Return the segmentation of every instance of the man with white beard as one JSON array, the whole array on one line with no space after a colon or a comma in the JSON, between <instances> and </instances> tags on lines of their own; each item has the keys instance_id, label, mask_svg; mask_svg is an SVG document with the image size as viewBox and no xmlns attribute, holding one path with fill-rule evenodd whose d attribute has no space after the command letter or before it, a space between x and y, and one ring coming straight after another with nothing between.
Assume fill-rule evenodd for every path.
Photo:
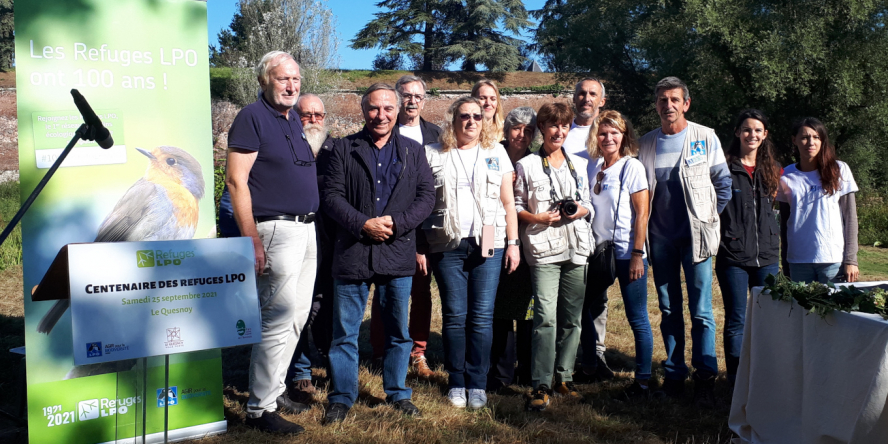
<instances>
[{"instance_id":1,"label":"man with white beard","mask_svg":"<svg viewBox=\"0 0 888 444\"><path fill-rule=\"evenodd\" d=\"M427 266L424 254L418 256L417 269L412 281L411 296L411 305L409 317L409 334L414 341L410 359L410 370L418 377L427 379L433 375L425 356L427 342L429 337L432 307L431 294L431 269ZM403 75L396 83L395 88L401 96L401 100L397 124L392 132L414 140L424 146L437 142L442 130L439 126L424 120L421 116L426 100L427 83L421 78L411 75ZM375 367L380 368L384 351L384 328L382 324L378 299L375 293L371 313L371 342ZM417 253L425 253L424 249L426 245L424 232L417 229Z\"/></svg>"},{"instance_id":2,"label":"man with white beard","mask_svg":"<svg viewBox=\"0 0 888 444\"><path fill-rule=\"evenodd\" d=\"M318 238L318 266L311 310L309 317L293 356L288 380L292 381L288 393L291 400L297 403L309 405L315 402L314 396L316 392L311 379L311 366L309 340L309 331L325 367L332 337L332 301L333 293L332 268L333 240L331 236L335 231L335 227L327 226L330 222L321 209L316 214L316 227ZM304 136L315 156L318 175L318 190L322 190L326 166L335 138L328 135L325 106L319 96L312 94L301 94L294 108L302 122Z\"/></svg>"},{"instance_id":3,"label":"man with white beard","mask_svg":"<svg viewBox=\"0 0 888 444\"><path fill-rule=\"evenodd\" d=\"M321 99L317 95L311 94L302 94L297 102L295 108L302 122L305 136L316 158L322 147L328 149L332 146L333 138L329 136L327 131L325 106Z\"/></svg>"}]
</instances>

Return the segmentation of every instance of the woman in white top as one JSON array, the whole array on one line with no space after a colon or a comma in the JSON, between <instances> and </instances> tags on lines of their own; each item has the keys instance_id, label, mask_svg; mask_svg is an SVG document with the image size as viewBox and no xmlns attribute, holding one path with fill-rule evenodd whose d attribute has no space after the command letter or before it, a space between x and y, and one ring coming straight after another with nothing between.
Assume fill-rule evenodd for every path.
<instances>
[{"instance_id":1,"label":"woman in white top","mask_svg":"<svg viewBox=\"0 0 888 444\"><path fill-rule=\"evenodd\" d=\"M537 115L537 125L543 137L543 145L537 153L525 157L516 164L515 200L519 219L522 223L521 238L524 249L524 258L530 266L533 284L534 300L532 355L532 378L533 390L525 406L527 410L540 411L546 409L552 391L576 399L580 397L573 383L573 369L580 336L580 320L585 292L587 261L593 245L589 220L592 214L589 192L586 159L565 152L563 146L574 115L568 104L559 102L543 105Z\"/></svg>"},{"instance_id":2,"label":"woman in white top","mask_svg":"<svg viewBox=\"0 0 888 444\"><path fill-rule=\"evenodd\" d=\"M434 210L422 226L428 242L429 259L439 287L442 304L445 368L449 375L449 399L455 407L483 408L487 401L485 390L490 359L494 305L501 267L504 263L509 272L514 271L519 262L518 229L512 187L512 165L505 149L492 134L483 117L480 100L472 97L464 97L455 101L448 110L440 142L426 146L426 155L434 177L437 197Z\"/></svg>"},{"instance_id":3,"label":"woman in white top","mask_svg":"<svg viewBox=\"0 0 888 444\"><path fill-rule=\"evenodd\" d=\"M505 113L498 88L492 80L482 79L474 85L471 92L471 96L477 98L481 103L484 116L485 122L489 124L495 138L498 141L504 139L504 123Z\"/></svg>"},{"instance_id":4,"label":"woman in white top","mask_svg":"<svg viewBox=\"0 0 888 444\"><path fill-rule=\"evenodd\" d=\"M792 129L792 142L798 150L799 162L786 167L781 178L777 196L780 206L784 269L794 281L805 282L817 281L823 283L843 278L849 282L857 282L859 275L857 260L857 234L858 230L855 195L858 189L848 165L836 159L834 147L830 144L826 128L818 119L809 117L797 122Z\"/></svg>"},{"instance_id":5,"label":"woman in white top","mask_svg":"<svg viewBox=\"0 0 888 444\"><path fill-rule=\"evenodd\" d=\"M587 144L590 160L588 171L592 191L591 200L595 213L592 226L597 245L606 241L614 241L617 273L626 314L635 339L635 382L623 392L630 397L645 397L649 395L648 381L651 375L653 340L647 309L647 261L644 249L649 207L649 189L643 164L637 159L638 145L630 123L617 110L602 111L592 128ZM584 305L582 338L583 352L583 368L595 366L597 337L592 324L607 302L607 289L587 291ZM596 277L591 270L587 279L587 288L593 288Z\"/></svg>"}]
</instances>

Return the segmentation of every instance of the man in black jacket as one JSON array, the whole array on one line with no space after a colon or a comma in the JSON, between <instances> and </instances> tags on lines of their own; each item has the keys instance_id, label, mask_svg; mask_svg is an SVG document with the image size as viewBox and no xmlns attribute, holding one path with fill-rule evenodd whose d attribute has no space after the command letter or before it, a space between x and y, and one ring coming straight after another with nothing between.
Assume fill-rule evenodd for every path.
<instances>
[{"instance_id":1,"label":"man in black jacket","mask_svg":"<svg viewBox=\"0 0 888 444\"><path fill-rule=\"evenodd\" d=\"M410 359L410 368L417 377L427 379L434 374L428 365L425 355L429 335L432 309L431 290L432 275L425 256L427 247L422 230L417 230L417 256L416 271L413 277L411 292L411 301L409 317L409 333L413 341ZM397 82L395 86L401 98L398 122L394 130L399 135L410 138L424 146L437 142L441 133L440 127L421 118L426 100L427 85L422 78L411 75L403 75ZM379 312L379 299L377 290L373 300L371 319L371 343L373 350L373 363L380 368L384 352L384 331L381 314Z\"/></svg>"},{"instance_id":2,"label":"man in black jacket","mask_svg":"<svg viewBox=\"0 0 888 444\"><path fill-rule=\"evenodd\" d=\"M361 102L365 125L361 132L337 140L327 166L322 200L325 214L338 224L335 239L332 274L334 279L333 339L329 356L332 386L326 418L327 424L344 420L358 395L358 335L371 283L379 288L386 340L383 381L388 403L405 414L416 415L420 413L410 400L412 393L405 383L408 360L412 344L407 327L407 316L412 278L415 270L416 229L432 211L435 198L433 178L422 145L393 132L400 101L398 92L390 85L378 83L368 88Z\"/></svg>"}]
</instances>

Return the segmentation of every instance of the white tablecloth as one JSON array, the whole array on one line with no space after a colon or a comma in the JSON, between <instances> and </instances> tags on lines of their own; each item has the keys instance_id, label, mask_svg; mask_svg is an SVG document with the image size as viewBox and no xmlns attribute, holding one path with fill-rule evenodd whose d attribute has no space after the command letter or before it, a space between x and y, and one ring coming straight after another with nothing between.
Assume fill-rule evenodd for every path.
<instances>
[{"instance_id":1,"label":"white tablecloth","mask_svg":"<svg viewBox=\"0 0 888 444\"><path fill-rule=\"evenodd\" d=\"M859 443L888 443L888 323L877 315L836 312L823 319L795 304L773 300L769 294L759 296L762 288L756 288L748 302L741 356L728 426L741 438L735 438L734 443L803 443L810 444ZM857 284L858 288L885 283Z\"/></svg>"}]
</instances>

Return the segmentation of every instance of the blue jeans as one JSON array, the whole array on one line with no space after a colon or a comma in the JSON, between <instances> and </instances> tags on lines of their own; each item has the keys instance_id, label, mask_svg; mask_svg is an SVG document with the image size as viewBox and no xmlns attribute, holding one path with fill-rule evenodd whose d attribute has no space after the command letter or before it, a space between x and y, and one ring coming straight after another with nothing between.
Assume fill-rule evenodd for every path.
<instances>
[{"instance_id":1,"label":"blue jeans","mask_svg":"<svg viewBox=\"0 0 888 444\"><path fill-rule=\"evenodd\" d=\"M790 263L790 278L794 281L808 283L815 281L822 283L834 282L840 270L840 263Z\"/></svg>"},{"instance_id":2,"label":"blue jeans","mask_svg":"<svg viewBox=\"0 0 888 444\"><path fill-rule=\"evenodd\" d=\"M625 260L616 260L617 275L627 318L634 335L635 343L635 378L641 380L649 379L651 375L653 344L652 332L648 316L647 302L648 298L647 284L648 276L648 261L643 259L644 273L642 277L630 283L629 274L629 266L630 260ZM581 343L595 345L594 338L586 338L595 334L592 325L594 317L585 311L589 305L585 303L584 307ZM595 356L595 348L590 346L587 356L587 347L583 348L583 365L592 367ZM601 297L606 299L606 294Z\"/></svg>"},{"instance_id":3,"label":"blue jeans","mask_svg":"<svg viewBox=\"0 0 888 444\"><path fill-rule=\"evenodd\" d=\"M287 379L296 382L302 380L311 380L311 369L312 363L310 357L310 346L309 342L310 330L310 325L306 325L301 335L291 362L293 373L292 377Z\"/></svg>"},{"instance_id":4,"label":"blue jeans","mask_svg":"<svg viewBox=\"0 0 888 444\"><path fill-rule=\"evenodd\" d=\"M383 387L389 403L411 398L412 390L406 387L405 380L409 362L409 356L413 344L408 332L408 310L412 276L396 277L377 275L367 280L344 280L338 279L334 280L333 321L333 339L329 355L332 388L327 400L331 403L340 403L350 407L354 404L358 394L359 385L358 380L358 336L367 303L369 287L373 283L380 289L379 293L385 332L385 345L383 369Z\"/></svg>"},{"instance_id":5,"label":"blue jeans","mask_svg":"<svg viewBox=\"0 0 888 444\"><path fill-rule=\"evenodd\" d=\"M445 358L445 369L449 375L449 388L486 389L493 333L493 312L502 261L503 249L496 249L493 257L488 258L480 257L481 250L473 239L462 239L458 247L450 251L430 255L433 271L438 283L442 304L443 342Z\"/></svg>"},{"instance_id":6,"label":"blue jeans","mask_svg":"<svg viewBox=\"0 0 888 444\"><path fill-rule=\"evenodd\" d=\"M712 258L694 264L691 240L681 241L654 238L649 241L650 247L649 259L651 264L661 312L661 331L668 358L663 363L666 379L679 380L686 378L689 372L684 358L685 344L685 331L683 313L683 296L681 286L681 270L684 270L688 295L688 304L691 317L692 364L699 377L706 378L717 375L718 369L715 347L716 330L712 308Z\"/></svg>"},{"instance_id":7,"label":"blue jeans","mask_svg":"<svg viewBox=\"0 0 888 444\"><path fill-rule=\"evenodd\" d=\"M753 287L764 286L764 280L770 274L776 275L779 271L779 265L775 263L761 267L749 267L729 265L725 260L717 258L715 268L722 294L725 312L724 341L724 347L727 377L731 382L735 379L740 357L749 290Z\"/></svg>"}]
</instances>

